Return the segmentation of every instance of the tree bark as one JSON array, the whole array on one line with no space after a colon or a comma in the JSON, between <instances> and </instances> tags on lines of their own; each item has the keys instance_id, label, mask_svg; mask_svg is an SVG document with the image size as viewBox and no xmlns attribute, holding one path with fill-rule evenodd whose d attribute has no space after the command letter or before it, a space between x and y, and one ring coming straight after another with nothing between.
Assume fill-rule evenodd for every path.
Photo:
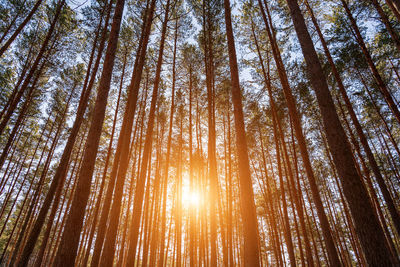
<instances>
[{"instance_id":1,"label":"tree bark","mask_svg":"<svg viewBox=\"0 0 400 267\"><path fill-rule=\"evenodd\" d=\"M163 62L164 47L167 30L167 26L169 18L168 16L170 7L170 1L167 0L164 20L162 26L162 31L155 76L154 85L151 102L144 146L143 153L142 163L140 167L140 173L137 180L133 208L133 214L131 226L131 235L129 245L127 266L134 266L135 261L135 257L138 239L138 233L141 220L143 197L144 189L146 181L148 178L146 174L150 158L152 148L154 120L156 107L158 96L158 90L161 76L161 69Z\"/></svg>"},{"instance_id":2,"label":"tree bark","mask_svg":"<svg viewBox=\"0 0 400 267\"><path fill-rule=\"evenodd\" d=\"M171 98L171 102L169 120L169 126L167 142L167 146L165 164L164 172L163 191L162 195L163 195L162 211L161 228L161 236L160 234L161 242L159 256L158 267L164 267L164 260L165 240L164 240L166 229L166 223L167 211L166 213L168 195L167 194L169 173L170 157L171 151L172 135L173 123L175 108L175 90L176 74L175 76L176 68L176 47L177 49L176 43L178 35L177 32L178 28L177 21L175 27L174 50L172 72L172 77Z\"/></svg>"},{"instance_id":3,"label":"tree bark","mask_svg":"<svg viewBox=\"0 0 400 267\"><path fill-rule=\"evenodd\" d=\"M93 113L94 114L88 135L88 138L79 175L77 178L77 185L72 203L73 208L68 215L60 245L55 259L54 266L73 266L75 261L80 234L84 218L87 201L89 197L92 177L102 129L104 119L114 62L124 6L125 0L118 0L116 6L110 35L103 67L103 71L100 80L97 96Z\"/></svg>"},{"instance_id":4,"label":"tree bark","mask_svg":"<svg viewBox=\"0 0 400 267\"><path fill-rule=\"evenodd\" d=\"M368 161L378 183L380 189L384 198L396 229L397 233L400 234L400 216L396 208L393 200L388 190L380 170L373 154L369 145L368 140L365 135L361 125L355 113L339 73L334 62L329 50L327 44L312 10L307 0L304 1L310 14L314 25L318 34L326 56L331 67L338 86L339 90L344 101L348 111L353 124L360 139L362 145L367 156Z\"/></svg>"},{"instance_id":5,"label":"tree bark","mask_svg":"<svg viewBox=\"0 0 400 267\"><path fill-rule=\"evenodd\" d=\"M241 212L243 228L244 246L244 253L243 257L245 266L260 266L259 244L258 235L258 225L255 207L250 168L248 154L245 128L242 103L242 96L240 87L237 61L231 18L231 9L229 0L224 0L225 19L225 23L227 35L231 83L232 99L234 110L236 137L236 141L238 161L239 176L240 194Z\"/></svg>"},{"instance_id":6,"label":"tree bark","mask_svg":"<svg viewBox=\"0 0 400 267\"><path fill-rule=\"evenodd\" d=\"M301 125L300 117L297 110L294 97L291 91L286 73L275 38L267 20L261 1L259 0L259 5L265 24L272 48L274 59L278 69L278 74L280 78L286 101L295 132L303 162L312 194L313 200L317 210L317 214L320 221L326 247L328 251L330 262L333 266L338 266L341 264L339 258L333 239L328 219L326 215L314 174L311 163L305 139ZM271 23L270 15L268 12L268 18Z\"/></svg>"},{"instance_id":7,"label":"tree bark","mask_svg":"<svg viewBox=\"0 0 400 267\"><path fill-rule=\"evenodd\" d=\"M296 0L287 0L291 15L300 43L310 76L310 80L316 94L322 117L327 138L332 154L334 161L340 177L344 193L349 204L352 215L355 222L356 230L361 242L367 262L372 266L391 266L391 256L386 245L383 231L373 212L373 208L365 188L360 177L357 172L353 159L351 150L345 133L339 120L323 71L300 9Z\"/></svg>"}]
</instances>

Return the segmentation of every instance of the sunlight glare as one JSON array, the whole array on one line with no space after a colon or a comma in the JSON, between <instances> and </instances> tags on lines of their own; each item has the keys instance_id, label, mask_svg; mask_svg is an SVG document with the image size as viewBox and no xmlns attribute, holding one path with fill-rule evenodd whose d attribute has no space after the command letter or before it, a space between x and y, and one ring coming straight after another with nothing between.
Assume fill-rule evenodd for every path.
<instances>
[{"instance_id":1,"label":"sunlight glare","mask_svg":"<svg viewBox=\"0 0 400 267\"><path fill-rule=\"evenodd\" d=\"M190 189L189 184L189 174L185 172L183 175L182 195L182 203L185 207L190 208L199 208L201 204L202 201L199 192L194 189Z\"/></svg>"},{"instance_id":2,"label":"sunlight glare","mask_svg":"<svg viewBox=\"0 0 400 267\"><path fill-rule=\"evenodd\" d=\"M191 191L184 190L182 194L182 200L184 205L193 206L199 206L200 204L200 197L198 193L194 191L191 192Z\"/></svg>"}]
</instances>

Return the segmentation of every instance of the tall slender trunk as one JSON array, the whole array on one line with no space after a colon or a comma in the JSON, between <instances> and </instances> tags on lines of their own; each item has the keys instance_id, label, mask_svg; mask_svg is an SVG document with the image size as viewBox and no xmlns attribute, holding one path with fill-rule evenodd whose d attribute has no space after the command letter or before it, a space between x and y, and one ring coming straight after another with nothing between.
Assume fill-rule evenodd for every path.
<instances>
[{"instance_id":1,"label":"tall slender trunk","mask_svg":"<svg viewBox=\"0 0 400 267\"><path fill-rule=\"evenodd\" d=\"M212 28L215 27L211 22L209 1L207 1L207 5L203 0L203 8L205 11L206 20L203 26L206 27L203 29L205 38L204 45L204 56L206 80L207 94L208 127L208 174L210 186L210 191L208 195L210 226L211 258L211 266L217 266L218 262L217 251L217 216L216 212L218 203L218 179L216 155L216 142L215 119L215 114L214 103L215 99L214 88L214 82L215 77L214 70L214 51L213 47L214 45L212 33Z\"/></svg>"},{"instance_id":2,"label":"tall slender trunk","mask_svg":"<svg viewBox=\"0 0 400 267\"><path fill-rule=\"evenodd\" d=\"M283 211L283 220L284 236L289 256L290 266L296 266L296 261L295 257L290 225L287 208L286 192L285 185L283 178L282 165L281 158L283 158L282 152L280 152L280 145L284 146L286 144L280 144L279 137L282 133L278 133L277 121L278 119L274 114L272 119L273 121L273 129L275 145L276 153L277 166L278 170L279 181L280 193Z\"/></svg>"},{"instance_id":3,"label":"tall slender trunk","mask_svg":"<svg viewBox=\"0 0 400 267\"><path fill-rule=\"evenodd\" d=\"M154 182L154 186L153 201L154 205L153 214L154 219L152 221L152 227L151 232L152 234L150 244L150 255L149 266L156 266L157 258L157 251L159 240L159 230L161 202L161 196L162 182L161 178L162 158L162 143L164 138L164 134L165 126L164 121L160 121L158 118L157 122L158 122L157 126L158 130L157 141L158 139L157 145L157 149L156 156L157 154L155 175Z\"/></svg>"},{"instance_id":4,"label":"tall slender trunk","mask_svg":"<svg viewBox=\"0 0 400 267\"><path fill-rule=\"evenodd\" d=\"M141 221L141 217L143 200L144 187L148 178L146 174L150 158L152 148L154 120L158 95L158 91L161 75L161 69L163 62L164 46L167 33L167 26L169 18L170 0L167 0L165 14L162 29L160 45L158 56L152 96L150 107L149 116L146 133L145 143L144 143L142 163L140 167L140 173L137 180L133 208L133 214L131 226L131 235L129 245L127 266L134 266L136 250L138 241L138 232Z\"/></svg>"},{"instance_id":5,"label":"tall slender trunk","mask_svg":"<svg viewBox=\"0 0 400 267\"><path fill-rule=\"evenodd\" d=\"M73 210L71 209L67 219L62 237L55 260L54 266L73 266L75 261L80 234L84 218L87 201L89 197L93 172L99 144L105 113L110 86L120 28L125 0L118 0L116 4L112 26L103 67L103 71L100 80L97 96L93 113L94 114L88 135L88 139L85 150L79 175L76 180L77 185L72 203Z\"/></svg>"},{"instance_id":6,"label":"tall slender trunk","mask_svg":"<svg viewBox=\"0 0 400 267\"><path fill-rule=\"evenodd\" d=\"M188 96L189 106L189 148L189 177L190 181L189 188L190 192L193 192L196 188L194 179L193 146L193 134L192 109L193 87L193 72L192 63L189 63L189 81L188 88L189 92ZM194 209L190 209L189 214L189 230L188 228L189 234L189 262L191 267L195 267L196 247L196 218L196 214ZM175 37L175 49L176 47L176 35Z\"/></svg>"},{"instance_id":7,"label":"tall slender trunk","mask_svg":"<svg viewBox=\"0 0 400 267\"><path fill-rule=\"evenodd\" d=\"M239 80L239 76L234 39L232 27L230 1L228 0L224 0L225 19L225 23L227 35L229 58L231 80L232 100L234 108L235 125L239 175L240 193L241 211L243 228L244 242L244 264L247 266L260 266L259 244L258 237L258 223L255 208L254 197L247 147L243 110L241 97L242 97Z\"/></svg>"},{"instance_id":8,"label":"tall slender trunk","mask_svg":"<svg viewBox=\"0 0 400 267\"><path fill-rule=\"evenodd\" d=\"M268 174L267 167L266 155L264 142L260 127L259 126L259 131L261 148L263 169L265 178L264 185L266 192L266 204L268 204L269 218L271 225L272 231L271 235L273 240L274 251L274 255L276 260L276 264L279 266L283 266L282 257L282 253L280 247L279 237L277 233L278 232L277 227L278 227L277 222L275 217L276 215L274 204L272 200L271 184L268 180L270 179Z\"/></svg>"},{"instance_id":9,"label":"tall slender trunk","mask_svg":"<svg viewBox=\"0 0 400 267\"><path fill-rule=\"evenodd\" d=\"M364 55L368 65L380 90L393 114L398 122L400 124L400 112L391 94L381 76L368 50L361 34L358 28L356 21L353 16L347 3L347 0L340 0L347 15L350 21L352 29L352 33L353 33Z\"/></svg>"},{"instance_id":10,"label":"tall slender trunk","mask_svg":"<svg viewBox=\"0 0 400 267\"><path fill-rule=\"evenodd\" d=\"M373 212L373 208L366 190L362 182L361 178L358 174L354 163L350 146L343 128L340 122L320 63L311 38L308 32L303 16L296 0L287 0L291 15L300 43L310 76L310 80L315 92L320 109L328 142L342 185L344 193L349 204L352 215L355 222L356 230L361 242L367 262L372 266L391 266L391 256L386 245L383 231Z\"/></svg>"},{"instance_id":11,"label":"tall slender trunk","mask_svg":"<svg viewBox=\"0 0 400 267\"><path fill-rule=\"evenodd\" d=\"M175 220L176 234L175 241L176 239L176 266L182 266L182 223L183 219L182 196L182 167L183 163L182 159L183 139L183 108L182 101L178 107L179 113L179 126L178 149L178 157L176 181L176 216Z\"/></svg>"},{"instance_id":12,"label":"tall slender trunk","mask_svg":"<svg viewBox=\"0 0 400 267\"><path fill-rule=\"evenodd\" d=\"M303 162L312 194L313 200L317 210L317 214L320 221L321 226L329 256L330 263L335 266L339 266L341 264L339 258L334 242L331 231L328 219L326 215L319 191L307 148L306 142L301 125L300 117L297 110L294 97L291 91L290 87L279 49L277 45L275 37L272 33L272 30L269 25L271 21L270 15L268 11L268 6L266 6L268 14L268 21L261 1L259 0L259 4L262 15L267 31L268 36L271 44L275 63L278 69L278 73L284 93L295 132Z\"/></svg>"},{"instance_id":13,"label":"tall slender trunk","mask_svg":"<svg viewBox=\"0 0 400 267\"><path fill-rule=\"evenodd\" d=\"M60 162L56 170L49 189L43 202L36 220L34 223L33 227L27 238L27 245L25 246L21 256L19 266L24 266L26 265L33 250L42 228L52 201L55 195L58 185L64 183L65 177L68 169L68 165L73 148L84 118L84 114L88 105L88 102L96 77L97 70L99 66L106 39L108 19L105 24L100 43L97 58L94 66L92 75L89 82L89 76L91 64L91 61L93 57L96 45L97 37L95 37L95 41L93 44L93 48L85 80L83 89L81 93L79 104L77 110L75 119L61 157ZM112 8L110 4L108 8Z\"/></svg>"},{"instance_id":14,"label":"tall slender trunk","mask_svg":"<svg viewBox=\"0 0 400 267\"><path fill-rule=\"evenodd\" d=\"M22 22L17 28L7 41L0 49L0 58L4 53L7 49L8 49L11 44L20 33L30 20L37 10L43 1L44 0L37 0L35 4L32 8L31 10L26 17ZM56 13L55 21L57 21L58 14ZM62 3L61 6L63 5Z\"/></svg>"},{"instance_id":15,"label":"tall slender trunk","mask_svg":"<svg viewBox=\"0 0 400 267\"><path fill-rule=\"evenodd\" d=\"M365 135L361 125L355 113L339 73L333 60L324 37L321 31L312 9L307 0L304 1L310 14L314 25L318 34L326 56L331 67L338 86L339 90L344 101L350 116L365 152L370 165L386 203L396 229L397 233L400 234L400 216L396 208L393 200L388 190L378 165L369 145L367 137Z\"/></svg>"},{"instance_id":16,"label":"tall slender trunk","mask_svg":"<svg viewBox=\"0 0 400 267\"><path fill-rule=\"evenodd\" d=\"M98 215L100 211L102 196L103 198L103 193L105 186L105 182L107 177L107 173L112 152L112 147L114 138L117 119L120 103L122 91L123 80L125 72L126 64L126 56L125 54L123 64L119 90L117 102L114 115L113 122L112 130L106 157L105 164L102 176L102 181L100 187L99 197L97 201L94 213L94 219L88 242L88 250L85 257L83 261L83 265L87 267L88 258L89 260L90 249L94 236L96 230L96 226L98 221Z\"/></svg>"},{"instance_id":17,"label":"tall slender trunk","mask_svg":"<svg viewBox=\"0 0 400 267\"><path fill-rule=\"evenodd\" d=\"M175 107L175 98L176 66L176 55L177 45L176 45L178 34L178 20L176 20L175 28L174 45L172 72L171 102L170 110L168 135L167 142L167 146L165 164L164 172L163 191L162 193L163 197L162 209L161 230L160 239L161 241L159 258L158 267L164 267L164 260L165 240L163 240L165 236L166 228L166 220L167 214L166 210L167 206L167 197L168 199L167 191L168 185L169 169L171 149L172 138L173 122Z\"/></svg>"}]
</instances>

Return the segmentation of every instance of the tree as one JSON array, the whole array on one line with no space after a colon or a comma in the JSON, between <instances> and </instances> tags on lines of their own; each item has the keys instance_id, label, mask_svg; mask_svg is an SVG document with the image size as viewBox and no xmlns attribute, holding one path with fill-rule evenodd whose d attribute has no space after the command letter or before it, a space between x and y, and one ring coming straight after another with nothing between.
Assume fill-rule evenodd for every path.
<instances>
[{"instance_id":1,"label":"tree","mask_svg":"<svg viewBox=\"0 0 400 267\"><path fill-rule=\"evenodd\" d=\"M391 263L391 257L385 242L383 231L373 212L373 209L366 190L359 175L355 167L351 150L347 141L347 138L338 118L332 98L311 38L309 34L299 7L296 0L287 0L293 21L308 68L312 85L316 94L324 124L325 131L335 164L340 177L342 186L356 225L356 230L360 239L368 264L375 266L382 265L389 266ZM379 249L374 245L379 244Z\"/></svg>"},{"instance_id":2,"label":"tree","mask_svg":"<svg viewBox=\"0 0 400 267\"><path fill-rule=\"evenodd\" d=\"M234 42L231 18L230 4L229 0L224 0L225 16L225 21L227 34L229 57L231 77L232 103L233 101L235 120L235 127L237 134L237 148L240 180L241 206L241 210L243 223L245 243L244 248L244 259L245 265L254 266L259 266L259 252L258 229L255 211L255 207L253 193L247 149L246 140L244 121L242 108L238 69Z\"/></svg>"},{"instance_id":3,"label":"tree","mask_svg":"<svg viewBox=\"0 0 400 267\"><path fill-rule=\"evenodd\" d=\"M73 265L75 261L77 246L78 246L80 231L83 223L86 205L89 196L91 179L93 174L94 166L105 113L112 72L116 52L117 44L124 6L124 0L119 0L116 5L108 44L106 54L103 70L98 90L91 127L90 127L83 161L77 183L77 187L72 204L74 208L69 214L66 223L60 245L55 260L55 266Z\"/></svg>"}]
</instances>

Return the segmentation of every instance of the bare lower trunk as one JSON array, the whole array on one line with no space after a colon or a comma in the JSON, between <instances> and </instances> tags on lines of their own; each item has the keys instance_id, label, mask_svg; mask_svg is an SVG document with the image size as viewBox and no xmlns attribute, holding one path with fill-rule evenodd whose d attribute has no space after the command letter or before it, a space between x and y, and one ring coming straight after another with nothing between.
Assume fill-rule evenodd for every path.
<instances>
[{"instance_id":1,"label":"bare lower trunk","mask_svg":"<svg viewBox=\"0 0 400 267\"><path fill-rule=\"evenodd\" d=\"M236 142L237 150L239 175L240 195L242 222L243 226L244 244L244 253L243 257L245 266L260 266L260 262L258 232L258 225L255 207L254 198L247 147L246 136L244 121L242 102L241 98L242 96L240 87L235 45L232 27L230 1L228 0L224 0L225 19L225 23L227 35L230 69L231 80L232 100L234 108L235 125L236 133Z\"/></svg>"}]
</instances>

